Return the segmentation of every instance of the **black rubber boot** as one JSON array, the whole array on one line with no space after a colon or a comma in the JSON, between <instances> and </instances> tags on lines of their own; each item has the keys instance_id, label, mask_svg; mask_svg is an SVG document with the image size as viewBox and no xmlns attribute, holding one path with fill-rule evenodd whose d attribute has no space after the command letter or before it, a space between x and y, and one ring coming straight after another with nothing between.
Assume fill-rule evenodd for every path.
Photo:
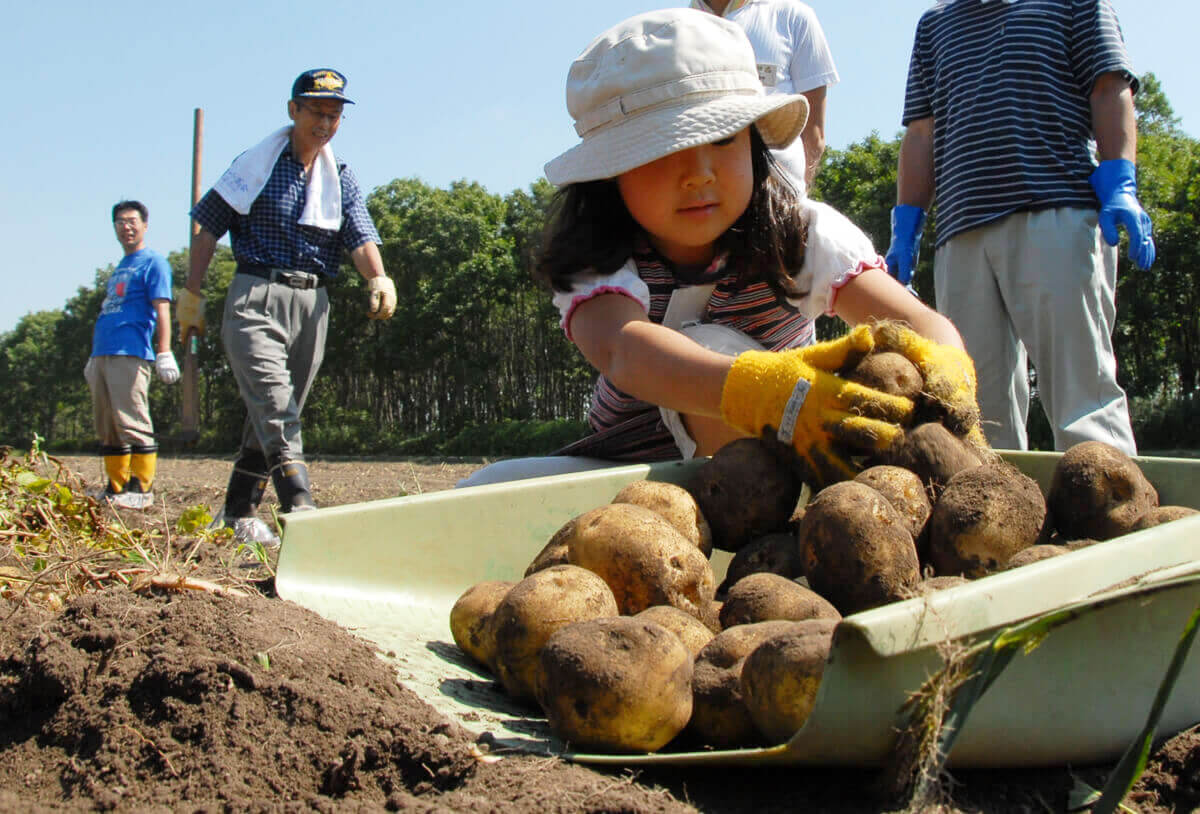
<instances>
[{"instance_id":1,"label":"black rubber boot","mask_svg":"<svg viewBox=\"0 0 1200 814\"><path fill-rule=\"evenodd\" d=\"M280 460L271 464L271 476L281 507L281 513L287 513L318 508L311 494L307 466L303 461Z\"/></svg>"},{"instance_id":2,"label":"black rubber boot","mask_svg":"<svg viewBox=\"0 0 1200 814\"><path fill-rule=\"evenodd\" d=\"M224 517L232 519L254 516L263 498L268 479L268 465L264 454L260 451L243 448L230 477L225 500Z\"/></svg>"}]
</instances>

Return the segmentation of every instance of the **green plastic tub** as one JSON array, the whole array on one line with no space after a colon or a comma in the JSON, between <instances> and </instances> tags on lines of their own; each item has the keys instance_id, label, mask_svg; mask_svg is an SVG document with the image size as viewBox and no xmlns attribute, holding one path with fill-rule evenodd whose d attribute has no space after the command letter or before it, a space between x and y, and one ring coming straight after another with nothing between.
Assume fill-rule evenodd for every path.
<instances>
[{"instance_id":1,"label":"green plastic tub","mask_svg":"<svg viewBox=\"0 0 1200 814\"><path fill-rule=\"evenodd\" d=\"M1076 764L1117 759L1141 729L1187 620L1200 603L1200 515L1096 545L944 591L850 616L839 625L814 708L806 724L786 743L777 747L625 756L566 754L577 761L616 764L745 764L878 765L886 760L894 744L899 712L907 697L943 665L938 644L975 641L1021 621L1070 605L1082 610L1077 619L1052 631L1039 647L1014 659L973 709L949 756L951 766L1006 767ZM608 502L623 485L641 478L683 483L698 462L630 466L383 500L294 515L286 520L276 582L279 596L311 609L377 644L382 657L394 666L399 680L438 710L474 732L491 731L499 747L563 755L565 751L537 709L510 701L487 672L473 665L453 643L448 624L450 608L468 587L485 580L517 580L553 533L569 518ZM1200 460L1141 458L1138 462L1159 491L1161 503L1200 508ZM1200 654L1190 654L1160 723L1160 735L1200 722ZM1056 453L1005 453L1005 457L1046 488L1060 455ZM712 565L719 583L731 555L715 551Z\"/></svg>"}]
</instances>

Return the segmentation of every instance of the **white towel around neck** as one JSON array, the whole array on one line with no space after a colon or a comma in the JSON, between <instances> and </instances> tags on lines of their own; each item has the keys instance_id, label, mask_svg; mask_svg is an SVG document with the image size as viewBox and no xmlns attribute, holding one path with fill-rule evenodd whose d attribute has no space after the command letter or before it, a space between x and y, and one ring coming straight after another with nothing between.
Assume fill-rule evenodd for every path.
<instances>
[{"instance_id":1,"label":"white towel around neck","mask_svg":"<svg viewBox=\"0 0 1200 814\"><path fill-rule=\"evenodd\" d=\"M288 125L270 134L258 144L239 155L212 188L239 214L246 215L268 181L274 166L290 137L292 126ZM341 185L336 161L329 144L325 144L318 153L313 170L307 181L305 206L297 223L331 231L339 231L342 223Z\"/></svg>"}]
</instances>

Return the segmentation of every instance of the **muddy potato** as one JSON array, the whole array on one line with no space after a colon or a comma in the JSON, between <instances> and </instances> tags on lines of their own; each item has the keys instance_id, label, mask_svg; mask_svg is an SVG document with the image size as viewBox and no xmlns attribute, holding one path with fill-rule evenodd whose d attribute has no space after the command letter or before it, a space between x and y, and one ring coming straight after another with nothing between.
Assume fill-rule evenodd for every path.
<instances>
[{"instance_id":1,"label":"muddy potato","mask_svg":"<svg viewBox=\"0 0 1200 814\"><path fill-rule=\"evenodd\" d=\"M541 680L537 697L554 732L573 746L615 752L654 752L672 740L686 726L692 711L691 683L694 659L677 635L660 625L633 617L612 617L580 622L561 628L549 637L540 654Z\"/></svg>"},{"instance_id":2,"label":"muddy potato","mask_svg":"<svg viewBox=\"0 0 1200 814\"><path fill-rule=\"evenodd\" d=\"M921 393L924 385L923 377L917 367L902 354L892 351L869 353L862 358L856 366L844 376L848 379L890 394L916 400Z\"/></svg>"},{"instance_id":3,"label":"muddy potato","mask_svg":"<svg viewBox=\"0 0 1200 814\"><path fill-rule=\"evenodd\" d=\"M574 534L574 527L578 517L574 517L569 520L559 529L555 533L526 569L523 575L527 577L536 572L552 566L568 564L566 540Z\"/></svg>"},{"instance_id":4,"label":"muddy potato","mask_svg":"<svg viewBox=\"0 0 1200 814\"><path fill-rule=\"evenodd\" d=\"M677 608L667 605L657 605L644 610L634 616L638 620L656 623L676 634L694 658L713 637L714 633L703 621Z\"/></svg>"},{"instance_id":5,"label":"muddy potato","mask_svg":"<svg viewBox=\"0 0 1200 814\"><path fill-rule=\"evenodd\" d=\"M766 639L791 629L795 622L775 620L731 627L714 636L695 658L692 682L693 710L686 732L693 741L713 748L733 748L761 744L761 738L742 697L741 672L746 657Z\"/></svg>"},{"instance_id":6,"label":"muddy potato","mask_svg":"<svg viewBox=\"0 0 1200 814\"><path fill-rule=\"evenodd\" d=\"M949 481L935 505L929 523L929 547L931 560L938 575L960 575L977 578L1000 569L1018 552L1048 537L1046 526L1046 501L1036 481L1022 473L1009 463L997 462L962 471Z\"/></svg>"},{"instance_id":7,"label":"muddy potato","mask_svg":"<svg viewBox=\"0 0 1200 814\"><path fill-rule=\"evenodd\" d=\"M722 629L771 620L801 621L814 618L840 619L841 615L829 601L808 587L803 586L788 578L773 573L756 573L742 578L731 587L721 609L720 618Z\"/></svg>"},{"instance_id":8,"label":"muddy potato","mask_svg":"<svg viewBox=\"0 0 1200 814\"><path fill-rule=\"evenodd\" d=\"M971 581L965 577L957 576L934 576L923 579L915 586L914 591L915 595L923 596L932 593L961 585L967 584Z\"/></svg>"},{"instance_id":9,"label":"muddy potato","mask_svg":"<svg viewBox=\"0 0 1200 814\"><path fill-rule=\"evenodd\" d=\"M712 553L712 535L710 527L693 495L684 488L675 484L664 482L643 480L633 482L622 488L611 502L639 505L654 511L666 520L687 539L697 546L707 558Z\"/></svg>"},{"instance_id":10,"label":"muddy potato","mask_svg":"<svg viewBox=\"0 0 1200 814\"><path fill-rule=\"evenodd\" d=\"M494 672L508 694L517 699L530 700L535 699L540 666L537 655L552 633L574 622L618 615L619 611L611 589L598 575L575 565L557 565L531 574L512 587L496 607L491 623L495 641Z\"/></svg>"},{"instance_id":11,"label":"muddy potato","mask_svg":"<svg viewBox=\"0 0 1200 814\"><path fill-rule=\"evenodd\" d=\"M905 519L915 542L921 548L927 523L932 511L932 506L926 489L920 477L914 472L899 466L877 465L865 469L856 476L854 480L869 486L884 496Z\"/></svg>"},{"instance_id":12,"label":"muddy potato","mask_svg":"<svg viewBox=\"0 0 1200 814\"><path fill-rule=\"evenodd\" d=\"M717 589L717 596L724 596L732 586L744 577L757 573L773 573L789 579L802 576L802 565L796 533L788 531L765 535L754 540L736 552L727 566L725 578Z\"/></svg>"},{"instance_id":13,"label":"muddy potato","mask_svg":"<svg viewBox=\"0 0 1200 814\"><path fill-rule=\"evenodd\" d=\"M1197 514L1197 510L1187 507L1175 505L1166 505L1153 508L1141 517L1134 525L1132 530L1141 530L1153 527Z\"/></svg>"},{"instance_id":14,"label":"muddy potato","mask_svg":"<svg viewBox=\"0 0 1200 814\"><path fill-rule=\"evenodd\" d=\"M768 743L775 744L788 740L806 721L814 705L825 665L829 657L836 620L814 619L795 623L793 629L768 638L746 657L741 674L741 685L744 703L756 727Z\"/></svg>"},{"instance_id":15,"label":"muddy potato","mask_svg":"<svg viewBox=\"0 0 1200 814\"><path fill-rule=\"evenodd\" d=\"M511 581L485 581L470 587L456 602L450 611L450 629L455 642L470 658L491 670L495 651L494 631L491 624L495 609L516 583Z\"/></svg>"},{"instance_id":16,"label":"muddy potato","mask_svg":"<svg viewBox=\"0 0 1200 814\"><path fill-rule=\"evenodd\" d=\"M1059 556L1070 552L1072 550L1064 546L1052 544L1036 544L1015 553L1003 566L1003 570L1011 570L1039 561Z\"/></svg>"},{"instance_id":17,"label":"muddy potato","mask_svg":"<svg viewBox=\"0 0 1200 814\"><path fill-rule=\"evenodd\" d=\"M797 503L803 484L787 460L777 453L775 446L759 439L747 438L734 441L724 446L698 467L686 487L695 498L711 529L714 548L735 552L756 538L785 529Z\"/></svg>"},{"instance_id":18,"label":"muddy potato","mask_svg":"<svg viewBox=\"0 0 1200 814\"><path fill-rule=\"evenodd\" d=\"M979 466L982 462L974 449L939 423L924 423L907 431L902 441L879 457L878 463L894 465L910 470L919 476L934 500L950 478L962 470Z\"/></svg>"},{"instance_id":19,"label":"muddy potato","mask_svg":"<svg viewBox=\"0 0 1200 814\"><path fill-rule=\"evenodd\" d=\"M812 589L827 599L845 616L907 597L921 577L915 544L904 519L886 498L865 484L846 481L825 487L809 504L800 533L800 543L805 575Z\"/></svg>"},{"instance_id":20,"label":"muddy potato","mask_svg":"<svg viewBox=\"0 0 1200 814\"><path fill-rule=\"evenodd\" d=\"M622 614L632 615L655 605L671 605L699 618L715 594L715 580L708 560L699 549L656 513L641 506L625 503L611 503L585 513L579 517L567 542L569 563L597 573L610 586Z\"/></svg>"},{"instance_id":21,"label":"muddy potato","mask_svg":"<svg viewBox=\"0 0 1200 814\"><path fill-rule=\"evenodd\" d=\"M1132 531L1140 518L1158 505L1158 495L1134 460L1113 446L1097 441L1078 443L1064 452L1055 469L1047 496L1048 506L1058 530L1064 539L1091 538L1105 541Z\"/></svg>"}]
</instances>

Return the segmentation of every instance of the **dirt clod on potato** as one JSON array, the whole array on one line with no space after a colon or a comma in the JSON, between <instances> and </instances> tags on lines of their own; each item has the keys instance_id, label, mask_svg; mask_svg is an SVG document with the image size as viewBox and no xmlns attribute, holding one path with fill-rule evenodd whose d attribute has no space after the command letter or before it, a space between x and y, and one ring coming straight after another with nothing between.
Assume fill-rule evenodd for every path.
<instances>
[{"instance_id":1,"label":"dirt clod on potato","mask_svg":"<svg viewBox=\"0 0 1200 814\"><path fill-rule=\"evenodd\" d=\"M747 438L734 441L721 448L698 468L686 487L695 498L711 528L714 548L736 552L756 538L785 529L794 510L803 485L788 461L778 455L773 445L759 439Z\"/></svg>"},{"instance_id":2,"label":"dirt clod on potato","mask_svg":"<svg viewBox=\"0 0 1200 814\"><path fill-rule=\"evenodd\" d=\"M846 481L825 487L809 505L800 532L800 543L805 574L812 588L831 602L844 616L905 598L921 577L916 548L905 520L886 498L865 484Z\"/></svg>"},{"instance_id":3,"label":"dirt clod on potato","mask_svg":"<svg viewBox=\"0 0 1200 814\"><path fill-rule=\"evenodd\" d=\"M1139 520L1159 503L1157 492L1133 459L1113 446L1096 441L1078 443L1064 452L1055 469L1047 497L1048 506L1061 537L1066 540L1085 538L1106 540L1123 535L1133 530Z\"/></svg>"},{"instance_id":4,"label":"dirt clod on potato","mask_svg":"<svg viewBox=\"0 0 1200 814\"><path fill-rule=\"evenodd\" d=\"M537 698L556 734L576 746L623 753L657 751L677 736L691 719L693 657L676 634L655 623L624 616L583 621L562 628L549 637L540 654L542 680Z\"/></svg>"},{"instance_id":5,"label":"dirt clod on potato","mask_svg":"<svg viewBox=\"0 0 1200 814\"><path fill-rule=\"evenodd\" d=\"M929 547L931 560L938 575L962 575L975 579L1000 569L1018 552L1046 538L1046 502L1037 482L1006 462L983 465L962 471L950 479L933 509L929 524Z\"/></svg>"}]
</instances>

